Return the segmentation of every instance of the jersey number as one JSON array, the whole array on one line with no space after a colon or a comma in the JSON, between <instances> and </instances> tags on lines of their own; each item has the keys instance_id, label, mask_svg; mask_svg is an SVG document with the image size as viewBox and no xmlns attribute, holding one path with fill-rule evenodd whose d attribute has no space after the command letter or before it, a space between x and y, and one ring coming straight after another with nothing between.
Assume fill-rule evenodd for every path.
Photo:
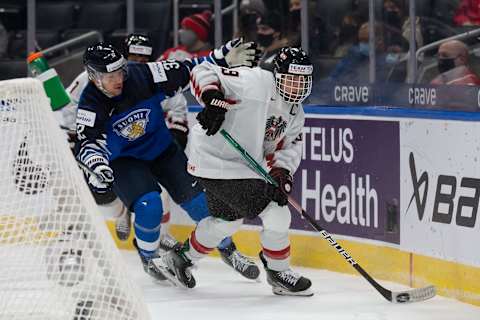
<instances>
[{"instance_id":1,"label":"jersey number","mask_svg":"<svg viewBox=\"0 0 480 320\"><path fill-rule=\"evenodd\" d=\"M224 68L220 69L222 70L222 74L228 76L238 77L239 76L239 72L235 70Z\"/></svg>"}]
</instances>

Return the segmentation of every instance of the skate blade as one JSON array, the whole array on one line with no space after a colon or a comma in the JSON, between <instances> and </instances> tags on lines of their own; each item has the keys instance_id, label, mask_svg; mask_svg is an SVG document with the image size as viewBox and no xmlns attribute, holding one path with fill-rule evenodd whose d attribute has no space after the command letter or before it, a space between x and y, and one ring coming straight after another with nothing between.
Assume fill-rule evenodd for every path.
<instances>
[{"instance_id":1,"label":"skate blade","mask_svg":"<svg viewBox=\"0 0 480 320\"><path fill-rule=\"evenodd\" d=\"M165 280L161 281L157 281L163 283L167 282L171 284L171 285L175 287L179 287L184 286L168 268L164 263L162 259L154 259L153 263L154 263L156 267L160 270L162 274L165 278Z\"/></svg>"},{"instance_id":2,"label":"skate blade","mask_svg":"<svg viewBox=\"0 0 480 320\"><path fill-rule=\"evenodd\" d=\"M155 265L159 268L166 279L169 282L174 286L179 288L186 289L192 289L178 279L174 272L169 269L162 259L157 259L160 261L155 261Z\"/></svg>"},{"instance_id":3,"label":"skate blade","mask_svg":"<svg viewBox=\"0 0 480 320\"><path fill-rule=\"evenodd\" d=\"M286 296L299 296L310 297L314 295L314 294L310 289L310 288L306 290L298 292L292 292L280 287L272 287L272 291L275 295Z\"/></svg>"}]
</instances>

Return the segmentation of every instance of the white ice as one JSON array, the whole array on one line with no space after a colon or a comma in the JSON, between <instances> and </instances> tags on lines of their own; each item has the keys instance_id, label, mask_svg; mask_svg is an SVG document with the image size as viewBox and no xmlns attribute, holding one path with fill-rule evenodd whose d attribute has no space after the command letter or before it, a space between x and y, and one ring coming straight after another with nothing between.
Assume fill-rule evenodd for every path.
<instances>
[{"instance_id":1,"label":"white ice","mask_svg":"<svg viewBox=\"0 0 480 320\"><path fill-rule=\"evenodd\" d=\"M161 319L212 320L241 320L246 319L265 320L269 319L274 320L292 319L297 320L310 319L319 320L476 320L480 319L480 308L451 299L438 296L428 301L401 305L388 302L360 276L347 275L328 271L295 267L294 269L312 280L314 297L283 297L273 295L262 271L260 283L244 279L216 258L208 258L199 262L197 270L193 270L198 285L193 289L189 290L172 287L154 281L142 271L139 259L133 251L123 253L135 279L141 287L153 320ZM406 288L397 284L386 282L380 282L386 287L397 290Z\"/></svg>"}]
</instances>

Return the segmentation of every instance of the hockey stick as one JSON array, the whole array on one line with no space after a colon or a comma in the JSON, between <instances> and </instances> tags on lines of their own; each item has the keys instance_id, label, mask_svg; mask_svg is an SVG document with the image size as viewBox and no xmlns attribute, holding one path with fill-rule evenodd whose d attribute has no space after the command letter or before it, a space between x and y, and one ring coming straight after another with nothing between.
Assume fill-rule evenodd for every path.
<instances>
[{"instance_id":1,"label":"hockey stick","mask_svg":"<svg viewBox=\"0 0 480 320\"><path fill-rule=\"evenodd\" d=\"M339 245L327 231L317 224L315 220L305 212L299 204L292 197L288 196L288 201L302 217L306 219L315 230L319 232L322 236L330 245L336 249L338 253L360 273L384 298L393 303L404 303L421 301L429 299L435 296L436 290L434 286L429 286L410 290L393 292L382 286L375 280L353 259L349 253ZM234 138L226 131L223 128L220 132L227 141L248 163L250 168L262 177L269 183L278 186L277 182L266 172L264 168L255 161L244 148L242 148Z\"/></svg>"}]
</instances>

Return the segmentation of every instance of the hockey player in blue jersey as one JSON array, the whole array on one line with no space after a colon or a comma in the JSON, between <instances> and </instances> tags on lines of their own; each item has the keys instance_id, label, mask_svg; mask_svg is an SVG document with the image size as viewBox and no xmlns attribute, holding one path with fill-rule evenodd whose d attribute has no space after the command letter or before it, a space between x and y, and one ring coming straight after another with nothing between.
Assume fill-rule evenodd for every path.
<instances>
[{"instance_id":1,"label":"hockey player in blue jersey","mask_svg":"<svg viewBox=\"0 0 480 320\"><path fill-rule=\"evenodd\" d=\"M89 176L88 183L98 192L105 192L111 187L128 208L135 213L135 244L146 272L157 280L165 279L158 264L162 262L158 257L160 226L163 211L160 196L161 189L159 183L166 189L174 201L184 209L194 221L198 221L209 215L206 203L205 195L200 185L186 170L187 157L174 141L165 123L160 103L164 99L187 87L189 83L191 68L204 61L225 66L240 65L253 65L256 60L256 49L250 49L243 44L234 49L230 43L215 51L208 57L189 60L183 62L173 61L152 62L144 64L128 62L111 44L99 43L87 48L84 57L84 63L90 81L84 90L79 101L77 116L77 159L94 173ZM259 269L253 262L239 253L229 237L219 247L231 250L232 267L246 277L253 279L259 276Z\"/></svg>"}]
</instances>

